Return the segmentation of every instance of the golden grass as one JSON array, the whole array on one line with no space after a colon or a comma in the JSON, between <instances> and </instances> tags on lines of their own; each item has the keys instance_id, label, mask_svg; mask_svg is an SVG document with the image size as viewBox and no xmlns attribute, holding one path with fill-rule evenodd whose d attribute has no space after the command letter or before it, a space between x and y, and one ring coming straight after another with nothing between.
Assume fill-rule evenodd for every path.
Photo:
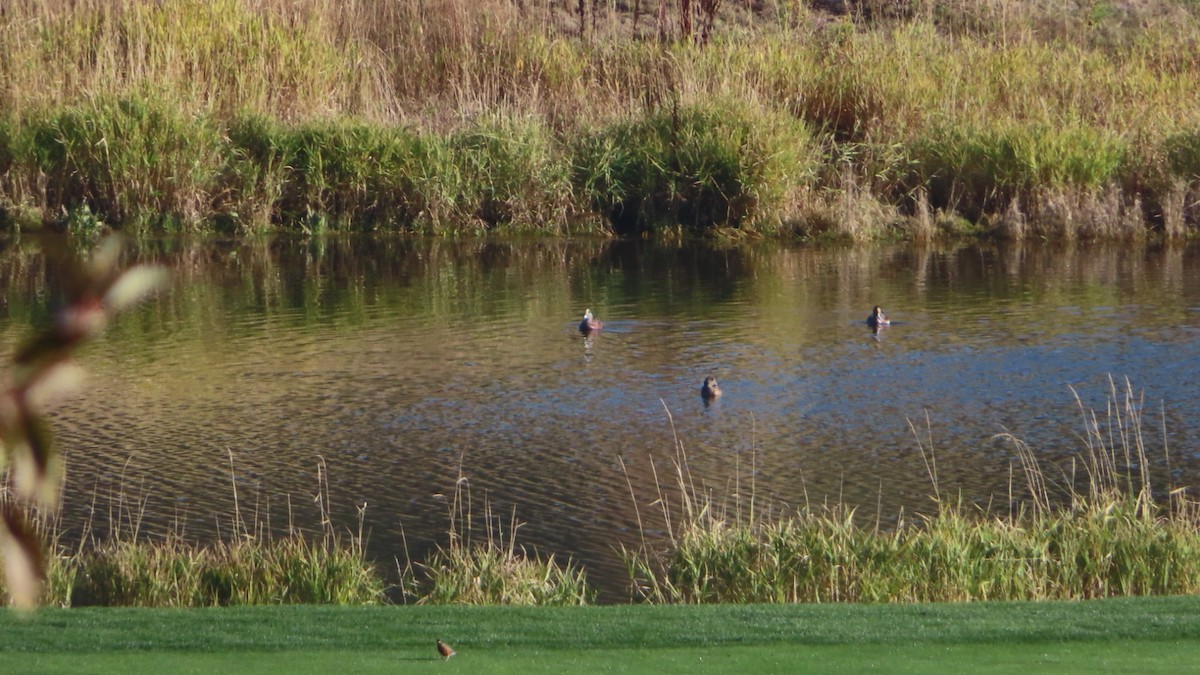
<instances>
[{"instance_id":1,"label":"golden grass","mask_svg":"<svg viewBox=\"0 0 1200 675\"><path fill-rule=\"evenodd\" d=\"M1059 7L1037 0L924 0L916 3L862 2L850 17L833 17L786 2L754 13L727 3L708 41L680 39L677 5L669 3L668 40L651 39L658 19L601 9L582 39L571 7L501 0L406 3L367 0L339 3L316 0L44 1L14 0L0 16L0 205L5 222L27 221L32 208L54 221L61 206L53 197L71 163L48 164L44 145L28 140L26 127L62 122L65 111L105 111L116 101L150 101L170 111L159 128L139 127L163 161L146 172L118 164L106 189L135 199L138 206L88 207L115 224L150 220L153 226L207 228L230 211L255 224L309 228L277 205L260 203L285 176L272 175L254 204L228 204L220 167L232 158L208 159L174 149L172 138L216 139L197 147L215 149L234 120L253 115L295 128L363 126L447 139L485 127L500 129L515 142L549 143L542 155L570 163L573 139L655 119L678 109L744 109L766 132L782 116L803 122L819 150L820 170L773 178L769 191L784 196L756 228L815 236L833 220L837 235L856 238L929 227L906 222L920 216L915 196L922 193L931 209L988 224L999 234L1023 231L998 225L1007 211L1050 224L1028 233L1090 237L1188 233L1197 217L1179 196L1196 191L1198 167L1193 160L1181 165L1173 144L1200 128L1200 12L1169 0L1115 6L1083 4ZM555 233L572 217L605 217L578 183L565 190L552 170L518 209L537 219L557 219ZM980 155L988 169L963 177L962 153ZM109 151L133 138L98 122ZM320 214L334 224L371 218L358 212ZM849 185L858 190L840 201L827 195ZM342 200L350 209L373 201L374 191L361 200ZM155 210L170 212L166 226L152 221ZM93 183L103 183L103 165L94 165ZM442 230L476 231L460 223Z\"/></svg>"}]
</instances>

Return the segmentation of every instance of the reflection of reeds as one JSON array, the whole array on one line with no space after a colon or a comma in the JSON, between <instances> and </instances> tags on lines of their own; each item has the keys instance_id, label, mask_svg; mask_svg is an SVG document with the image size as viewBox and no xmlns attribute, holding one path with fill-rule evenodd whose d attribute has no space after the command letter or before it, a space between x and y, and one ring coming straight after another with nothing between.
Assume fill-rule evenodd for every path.
<instances>
[{"instance_id":1,"label":"reflection of reeds","mask_svg":"<svg viewBox=\"0 0 1200 675\"><path fill-rule=\"evenodd\" d=\"M931 515L899 519L893 528L862 527L846 505L807 506L790 515L768 516L763 509L745 509L756 497L733 501L741 509L733 510L696 488L680 444L677 450L671 487L659 486L658 500L670 540L665 550L654 550L644 539L640 547L622 550L638 595L652 602L912 602L999 599L1070 599L1125 595L1194 593L1200 590L1200 510L1180 490L1170 491L1166 504L1155 499L1151 492L1149 464L1142 438L1141 403L1127 383L1123 391L1112 385L1106 417L1085 410L1087 488L1070 488L1066 500L1056 500L1047 488L1048 478L1030 447L1011 436L1031 499L997 516L941 495L931 448L919 442L936 493L937 509Z\"/></svg>"},{"instance_id":2,"label":"reflection of reeds","mask_svg":"<svg viewBox=\"0 0 1200 675\"><path fill-rule=\"evenodd\" d=\"M449 522L447 545L438 547L425 563L408 563L404 576L416 578L409 591L419 604L581 605L588 603L593 595L587 585L585 571L569 560L561 566L552 554L544 559L530 553L516 543L516 534L521 525L512 512L506 524L493 513L488 499L483 504L483 532L477 530L468 479L460 472L452 496L447 505Z\"/></svg>"}]
</instances>

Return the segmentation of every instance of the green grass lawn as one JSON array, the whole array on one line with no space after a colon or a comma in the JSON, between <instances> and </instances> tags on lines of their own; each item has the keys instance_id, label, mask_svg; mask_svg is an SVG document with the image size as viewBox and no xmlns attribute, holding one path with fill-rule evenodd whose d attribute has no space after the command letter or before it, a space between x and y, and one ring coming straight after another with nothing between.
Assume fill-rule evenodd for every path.
<instances>
[{"instance_id":1,"label":"green grass lawn","mask_svg":"<svg viewBox=\"0 0 1200 675\"><path fill-rule=\"evenodd\" d=\"M42 610L32 616L0 614L0 672L44 673L231 672L347 673L385 672L496 673L629 672L676 673L715 672L1089 672L1182 672L1194 667L1200 648L1200 598L1176 597L1073 602L941 604L937 605L613 606L574 608L429 607L402 606L361 608L302 606L183 610L159 609L98 609ZM459 654L445 663L436 654L433 641L440 637L454 646Z\"/></svg>"}]
</instances>

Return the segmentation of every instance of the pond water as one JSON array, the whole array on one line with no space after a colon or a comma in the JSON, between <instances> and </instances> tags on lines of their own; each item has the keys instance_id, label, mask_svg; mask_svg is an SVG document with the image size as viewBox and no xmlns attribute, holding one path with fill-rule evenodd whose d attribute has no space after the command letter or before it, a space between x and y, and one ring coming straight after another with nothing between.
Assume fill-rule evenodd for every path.
<instances>
[{"instance_id":1,"label":"pond water","mask_svg":"<svg viewBox=\"0 0 1200 675\"><path fill-rule=\"evenodd\" d=\"M1010 434L1028 443L1057 480L1084 451L1081 404L1103 417L1111 382L1145 397L1144 437L1159 489L1196 485L1199 474L1200 246L890 245L824 248L771 244L666 246L624 241L443 241L364 236L229 242L175 240L134 244L128 257L171 267L174 288L130 314L80 357L90 375L83 393L58 408L52 422L70 464L61 529L66 542L134 520L143 534L176 531L199 540L229 531L236 511L279 532L291 527L320 531L316 495L323 494L338 528L354 528L361 509L370 555L388 569L446 543L449 501L457 483L470 492L473 511L521 520L517 543L582 563L604 602L629 598L618 546L639 543L638 515L651 539L662 535L656 479L676 501L672 462L682 447L695 485L724 500L736 493L776 508L839 502L886 523L902 510L929 512L934 490L913 427L936 460L940 489L1001 510L1024 494ZM40 254L40 241L26 237L4 242L0 258L0 345L6 354L48 316L58 296L58 269ZM896 323L875 335L863 321L877 303ZM707 404L698 390L708 375L718 377L725 395ZM606 324L586 338L576 327L588 307Z\"/></svg>"}]
</instances>

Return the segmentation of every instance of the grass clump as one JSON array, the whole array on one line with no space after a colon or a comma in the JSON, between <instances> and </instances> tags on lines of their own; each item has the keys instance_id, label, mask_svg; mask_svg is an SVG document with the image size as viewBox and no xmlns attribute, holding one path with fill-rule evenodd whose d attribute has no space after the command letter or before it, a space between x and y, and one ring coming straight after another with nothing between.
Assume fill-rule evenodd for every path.
<instances>
[{"instance_id":1,"label":"grass clump","mask_svg":"<svg viewBox=\"0 0 1200 675\"><path fill-rule=\"evenodd\" d=\"M240 177L242 185L251 186L242 193L261 197L267 202L257 210L267 209L275 223L312 232L330 229L369 229L393 221L407 222L411 220L402 186L387 183L408 151L409 139L404 134L356 123L313 123L291 128L272 125L269 120L248 119L231 129L230 138L235 145L236 162L233 174Z\"/></svg>"},{"instance_id":2,"label":"grass clump","mask_svg":"<svg viewBox=\"0 0 1200 675\"><path fill-rule=\"evenodd\" d=\"M1162 227L1167 236L1178 237L1188 234L1188 224L1200 222L1200 131L1192 129L1174 133L1162 142L1167 159L1167 176L1150 173L1157 179L1152 193L1159 195L1158 209L1162 214Z\"/></svg>"},{"instance_id":3,"label":"grass clump","mask_svg":"<svg viewBox=\"0 0 1200 675\"><path fill-rule=\"evenodd\" d=\"M382 604L385 586L379 574L365 560L355 541L348 546L336 538L311 541L298 534L279 539L256 537L200 546L170 535L161 541L113 541L85 551L72 562L75 574L69 595L58 600L74 606L194 607L275 604Z\"/></svg>"},{"instance_id":4,"label":"grass clump","mask_svg":"<svg viewBox=\"0 0 1200 675\"><path fill-rule=\"evenodd\" d=\"M792 205L788 199L806 182L813 170L815 152L806 126L784 117L753 113L731 105L695 105L661 109L640 120L606 126L583 138L577 151L576 181L598 211L607 215L617 233L641 233L660 223L675 223L689 231L759 226L775 229Z\"/></svg>"},{"instance_id":5,"label":"grass clump","mask_svg":"<svg viewBox=\"0 0 1200 675\"><path fill-rule=\"evenodd\" d=\"M543 125L502 119L485 121L447 136L349 121L324 121L285 127L259 115L238 117L227 131L230 146L225 167L227 229L258 229L272 224L309 231L385 229L437 233L467 231L516 231L565 225L573 211L566 159Z\"/></svg>"},{"instance_id":6,"label":"grass clump","mask_svg":"<svg viewBox=\"0 0 1200 675\"><path fill-rule=\"evenodd\" d=\"M1080 123L1069 126L1020 125L1004 129L947 129L914 143L907 187L914 193L924 194L928 207L944 213L962 214L970 221L992 220L994 233L1016 239L1032 236L1056 239L1072 239L1078 237L1139 238L1145 235L1143 205L1136 193L1121 190L1130 175L1131 157L1126 139L1100 127Z\"/></svg>"},{"instance_id":7,"label":"grass clump","mask_svg":"<svg viewBox=\"0 0 1200 675\"><path fill-rule=\"evenodd\" d=\"M1052 502L1045 473L1028 447L1012 438L1031 497L1014 503L1008 513L992 514L939 496L934 514L899 521L890 529L863 526L845 507L804 508L794 513L766 517L754 504L728 509L695 488L681 446L674 464L678 503L672 512L669 495L660 490L659 500L667 523L669 546L657 553L644 541L639 549L622 549L638 595L654 602L691 603L728 602L903 602L1076 599L1116 596L1191 594L1200 590L1200 514L1195 503L1172 491L1164 504L1153 497L1141 435L1141 404L1128 385L1123 392L1112 387L1107 421L1087 414L1086 474L1079 489L1072 488L1061 506ZM921 448L937 491L936 465L931 453Z\"/></svg>"},{"instance_id":8,"label":"grass clump","mask_svg":"<svg viewBox=\"0 0 1200 675\"><path fill-rule=\"evenodd\" d=\"M1084 125L1069 127L1019 126L1006 129L959 129L945 130L917 143L913 149L916 178L913 185L928 187L930 203L936 208L954 210L976 220L988 213L1002 212L1014 201L1025 203L1028 209L1038 209L1040 194L1075 191L1080 192L1094 191L1118 181L1126 153L1124 139L1103 129Z\"/></svg>"},{"instance_id":9,"label":"grass clump","mask_svg":"<svg viewBox=\"0 0 1200 675\"><path fill-rule=\"evenodd\" d=\"M467 479L460 475L449 505L450 528L448 546L437 548L426 562L415 566L410 562L407 576L414 579L410 592L419 604L519 605L564 606L588 604L595 594L587 587L585 571L569 560L563 566L551 555L545 558L530 554L515 543L515 535L520 526L513 514L505 530L502 523L495 521L489 504L485 504L483 536L476 532Z\"/></svg>"},{"instance_id":10,"label":"grass clump","mask_svg":"<svg viewBox=\"0 0 1200 675\"><path fill-rule=\"evenodd\" d=\"M251 114L240 114L230 121L224 131L227 149L217 181L219 196L214 206L214 225L218 230L248 232L269 230L281 220L278 207L285 190L292 189L287 182L291 155L282 127L266 116Z\"/></svg>"},{"instance_id":11,"label":"grass clump","mask_svg":"<svg viewBox=\"0 0 1200 675\"><path fill-rule=\"evenodd\" d=\"M573 187L570 182L570 159L545 124L537 119L484 119L475 126L451 136L449 143L462 179L469 187L462 196L460 207L471 220L482 224L484 229L503 227L508 230L529 230L567 227L576 211Z\"/></svg>"},{"instance_id":12,"label":"grass clump","mask_svg":"<svg viewBox=\"0 0 1200 675\"><path fill-rule=\"evenodd\" d=\"M97 99L87 105L65 109L27 121L28 144L36 170L44 179L44 207L48 214L69 213L87 209L100 219L138 228L155 227L162 229L194 228L209 212L208 196L219 140L211 128L184 118L178 110L147 97L135 96L121 99Z\"/></svg>"},{"instance_id":13,"label":"grass clump","mask_svg":"<svg viewBox=\"0 0 1200 675\"><path fill-rule=\"evenodd\" d=\"M1164 145L1169 168L1172 175L1187 180L1200 180L1200 130L1188 130L1174 134L1164 140Z\"/></svg>"}]
</instances>

